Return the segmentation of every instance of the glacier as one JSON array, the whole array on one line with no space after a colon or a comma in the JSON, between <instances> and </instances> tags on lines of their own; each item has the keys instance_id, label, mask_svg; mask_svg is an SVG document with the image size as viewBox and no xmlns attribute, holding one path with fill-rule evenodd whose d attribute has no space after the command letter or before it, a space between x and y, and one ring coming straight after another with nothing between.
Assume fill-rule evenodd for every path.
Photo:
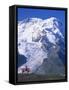
<instances>
[{"instance_id":1,"label":"glacier","mask_svg":"<svg viewBox=\"0 0 69 90\"><path fill-rule=\"evenodd\" d=\"M43 64L44 60L47 60L49 57L50 52L51 48L57 53L59 52L57 51L59 51L61 47L59 46L57 45L59 45L59 41L62 40L64 40L64 37L59 27L60 27L59 24L59 20L55 17L51 17L47 19L35 18L28 18L24 20L18 22L18 52L20 55L24 55L27 59L27 62L24 64L18 67L18 73L40 73L41 72L37 72L37 71L42 64ZM24 70L25 68L29 68L30 71L29 72L25 71L23 72L23 68Z\"/></svg>"}]
</instances>

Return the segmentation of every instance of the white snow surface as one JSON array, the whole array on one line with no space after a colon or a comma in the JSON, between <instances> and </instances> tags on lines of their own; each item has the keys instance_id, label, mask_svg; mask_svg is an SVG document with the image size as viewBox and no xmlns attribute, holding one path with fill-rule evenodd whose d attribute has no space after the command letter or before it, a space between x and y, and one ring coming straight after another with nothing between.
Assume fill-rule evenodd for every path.
<instances>
[{"instance_id":1,"label":"white snow surface","mask_svg":"<svg viewBox=\"0 0 69 90\"><path fill-rule=\"evenodd\" d=\"M54 47L59 40L60 39L56 37L56 33L57 34L62 38L64 38L64 37L60 31L59 27L58 29L59 25L57 18L53 17L52 17L47 19L33 18L28 19L30 20L26 19L28 20L19 21L18 24L18 53L25 56L27 58L27 62L18 68L18 73L22 73L22 69L26 67L26 65L29 69L30 67L30 72L28 73L34 73L37 68L42 64L44 59L47 58L48 58L47 53L48 53L47 51L43 51L42 46L43 48L43 45L41 41L43 36L45 36L48 40L49 42L53 44Z\"/></svg>"}]
</instances>

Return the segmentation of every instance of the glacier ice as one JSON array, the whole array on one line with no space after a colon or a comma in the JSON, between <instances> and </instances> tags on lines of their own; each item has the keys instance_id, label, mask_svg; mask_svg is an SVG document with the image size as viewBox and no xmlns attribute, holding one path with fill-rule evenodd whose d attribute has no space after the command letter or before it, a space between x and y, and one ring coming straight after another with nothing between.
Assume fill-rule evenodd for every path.
<instances>
[{"instance_id":1,"label":"glacier ice","mask_svg":"<svg viewBox=\"0 0 69 90\"><path fill-rule=\"evenodd\" d=\"M22 73L22 69L27 67L30 68L30 72L28 73L34 73L39 66L42 65L43 61L48 58L47 42L48 41L51 45L52 43L52 47L55 48L57 43L58 43L59 39L61 38L63 39L64 37L61 32L59 28L57 27L59 26L58 19L54 17L50 17L52 18L44 19L36 18L32 18L21 21L18 22L18 53L25 56L27 58L27 62L21 66L19 67L18 68L18 73ZM42 39L43 41L44 36L46 39L44 44L43 44ZM56 37L56 35L60 36L60 38ZM44 45L45 44L45 47Z\"/></svg>"}]
</instances>

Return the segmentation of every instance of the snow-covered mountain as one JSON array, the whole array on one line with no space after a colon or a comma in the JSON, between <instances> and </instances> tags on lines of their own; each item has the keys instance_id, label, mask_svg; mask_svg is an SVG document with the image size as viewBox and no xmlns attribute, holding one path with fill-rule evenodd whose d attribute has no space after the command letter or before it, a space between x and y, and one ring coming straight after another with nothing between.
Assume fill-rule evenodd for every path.
<instances>
[{"instance_id":1,"label":"snow-covered mountain","mask_svg":"<svg viewBox=\"0 0 69 90\"><path fill-rule=\"evenodd\" d=\"M53 17L47 19L33 18L28 19L30 18L28 18L22 21L19 21L18 24L18 52L20 55L24 55L26 58L27 62L19 67L18 68L18 73L22 73L23 67L24 69L28 67L30 70L29 74L30 73L35 73L38 72L36 73L40 72L36 70L39 70L39 68L43 63L43 62L47 61L45 60L51 61L53 60L49 60L49 55L51 55L51 53L54 53L55 57L57 55L58 58L61 58L62 54L64 57L64 37L61 31L60 27L60 23L61 23L57 18ZM61 60L60 62L62 63ZM60 55L61 53L61 57Z\"/></svg>"}]
</instances>

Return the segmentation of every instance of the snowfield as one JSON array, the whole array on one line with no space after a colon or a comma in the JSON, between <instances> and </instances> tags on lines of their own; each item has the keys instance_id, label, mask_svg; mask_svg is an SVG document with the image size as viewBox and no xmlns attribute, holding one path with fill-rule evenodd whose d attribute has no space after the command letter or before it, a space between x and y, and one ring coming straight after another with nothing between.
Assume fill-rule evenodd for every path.
<instances>
[{"instance_id":1,"label":"snowfield","mask_svg":"<svg viewBox=\"0 0 69 90\"><path fill-rule=\"evenodd\" d=\"M18 73L35 73L36 70L42 65L43 61L47 59L48 58L48 54L49 54L47 47L49 43L53 49L56 48L57 44L59 41L59 40L64 38L64 37L61 32L59 28L59 22L57 18L53 17L46 19L34 18L26 19L22 21L19 21L18 24L18 53L25 56L27 58L27 62L21 66L19 67L18 68ZM26 70L29 69L29 71ZM23 70L24 68L24 72Z\"/></svg>"}]
</instances>

